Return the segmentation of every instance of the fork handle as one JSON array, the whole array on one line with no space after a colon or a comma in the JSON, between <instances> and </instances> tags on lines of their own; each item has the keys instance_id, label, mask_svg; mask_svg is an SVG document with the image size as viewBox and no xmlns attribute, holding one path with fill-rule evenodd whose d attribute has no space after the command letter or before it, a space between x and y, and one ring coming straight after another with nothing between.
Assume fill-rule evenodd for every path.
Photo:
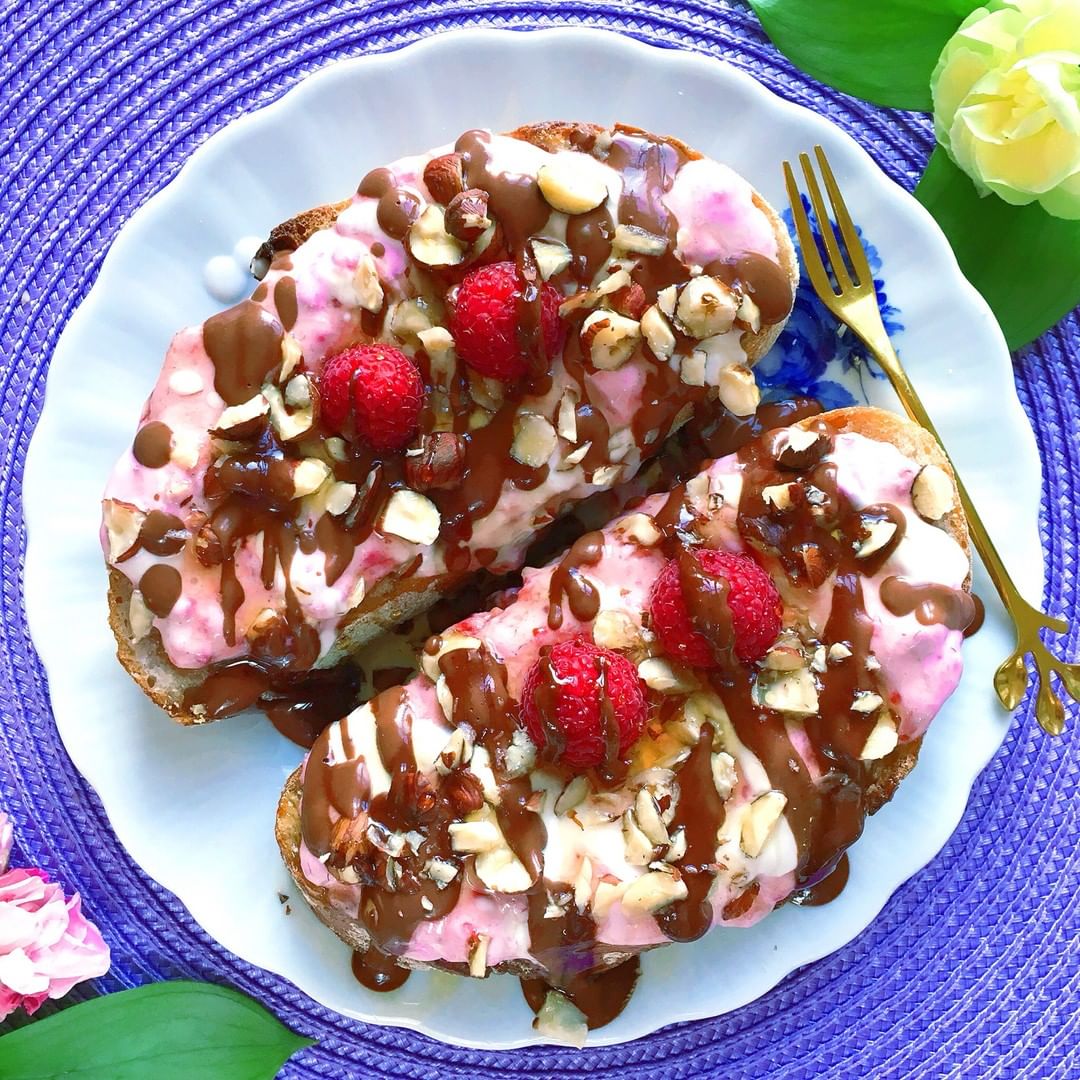
<instances>
[{"instance_id":1,"label":"fork handle","mask_svg":"<svg viewBox=\"0 0 1080 1080\"><path fill-rule=\"evenodd\" d=\"M980 517L955 466L900 361L882 326L881 340L860 336L889 378L892 385L909 417L933 435L952 466L955 480L963 509L967 518L969 533L995 587L1017 628L1018 635L1035 620L1041 627L1043 620L1060 633L1067 629L1067 624L1062 621L1047 617L1024 598L1015 584Z\"/></svg>"}]
</instances>

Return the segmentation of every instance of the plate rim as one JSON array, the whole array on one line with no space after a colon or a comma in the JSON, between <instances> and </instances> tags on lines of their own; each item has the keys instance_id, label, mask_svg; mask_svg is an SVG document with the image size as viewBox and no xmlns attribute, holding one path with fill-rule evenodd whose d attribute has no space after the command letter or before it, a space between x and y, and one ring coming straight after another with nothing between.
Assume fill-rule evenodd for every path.
<instances>
[{"instance_id":1,"label":"plate rim","mask_svg":"<svg viewBox=\"0 0 1080 1080\"><path fill-rule=\"evenodd\" d=\"M40 416L27 451L23 477L23 515L26 527L24 574L24 611L31 639L47 676L55 663L48 645L43 649L38 642L47 638L40 610L43 570L35 537L49 515L41 485L33 479L44 467L47 439L55 409L50 412L55 358L93 320L115 269L132 237L170 209L197 165L225 149L230 138L276 122L276 114L299 105L312 86L336 78L347 84L354 71L409 63L427 53L460 46L462 41L518 44L526 38L600 45L678 68L748 84L754 93L769 98L769 105L797 116L812 137L815 130L828 130L830 138L841 138L883 182L874 194L887 199L904 214L922 218L923 231L935 241L934 258L949 268L954 279L948 289L961 288L1011 369L1010 355L1002 332L984 299L964 277L950 246L927 209L882 170L862 145L843 128L807 107L781 97L736 63L718 57L646 43L611 30L580 27L560 27L524 31L483 27L447 30L384 52L329 61L302 78L273 101L224 124L192 152L174 177L133 213L116 234L88 292L61 332L50 359ZM110 803L82 768L58 723L59 734L77 770L99 797L116 840L141 871L177 898L204 932L221 947L252 964L287 980L291 977L222 943L203 923L183 898L130 853L110 813ZM407 1027L444 1042L467 1047L510 1048L543 1044L537 1037L486 1044L433 1031L411 1017L372 1017L324 1005L310 990L300 989L320 1007L376 1025ZM978 775L988 762L987 758L966 784L959 816L950 819L940 843L932 842L924 859L885 892L871 922L895 891L936 857L959 823ZM663 1025L711 1018L758 999L798 969L792 966L780 978L749 990L744 1000L720 1013L689 1009L677 1016L665 1018ZM1016 450L1030 460L1026 464L1041 470L1035 437L1014 391L1002 402L1002 408L1015 413L1025 434L1025 446ZM839 950L866 928L860 926L843 942L813 952L811 958L800 957L798 968ZM588 1045L599 1046L628 1041L599 1037ZM1035 544L1042 571L1044 555L1041 544ZM1037 513L1030 529L1037 540ZM993 757L1009 728L1004 727ZM56 723L51 692L48 705Z\"/></svg>"}]
</instances>

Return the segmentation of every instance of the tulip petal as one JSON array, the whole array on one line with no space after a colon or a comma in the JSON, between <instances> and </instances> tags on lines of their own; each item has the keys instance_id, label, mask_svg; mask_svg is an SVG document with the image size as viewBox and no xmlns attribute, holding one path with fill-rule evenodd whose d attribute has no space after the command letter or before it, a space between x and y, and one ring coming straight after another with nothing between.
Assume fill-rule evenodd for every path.
<instances>
[{"instance_id":1,"label":"tulip petal","mask_svg":"<svg viewBox=\"0 0 1080 1080\"><path fill-rule=\"evenodd\" d=\"M1031 21L1025 28L1021 37L1021 53L1028 56L1059 50L1080 51L1080 8L1074 3L1044 3L1031 6L1043 9L1043 13Z\"/></svg>"},{"instance_id":2,"label":"tulip petal","mask_svg":"<svg viewBox=\"0 0 1080 1080\"><path fill-rule=\"evenodd\" d=\"M1070 60L1068 69L1062 63L1045 57L1038 57L1022 62L1031 83L1052 113L1057 123L1074 135L1080 134L1080 101L1077 96L1080 89L1080 68L1076 68L1077 60ZM1072 85L1066 86L1066 70L1072 75L1068 80Z\"/></svg>"},{"instance_id":3,"label":"tulip petal","mask_svg":"<svg viewBox=\"0 0 1080 1080\"><path fill-rule=\"evenodd\" d=\"M1040 204L1046 212L1056 217L1068 220L1080 220L1080 174L1079 172L1039 198Z\"/></svg>"},{"instance_id":4,"label":"tulip petal","mask_svg":"<svg viewBox=\"0 0 1080 1080\"><path fill-rule=\"evenodd\" d=\"M1080 141L1056 125L1051 125L1030 138L1003 143L977 142L974 148L975 166L983 180L992 190L999 191L999 185L1032 195L1042 195L1080 170Z\"/></svg>"}]
</instances>

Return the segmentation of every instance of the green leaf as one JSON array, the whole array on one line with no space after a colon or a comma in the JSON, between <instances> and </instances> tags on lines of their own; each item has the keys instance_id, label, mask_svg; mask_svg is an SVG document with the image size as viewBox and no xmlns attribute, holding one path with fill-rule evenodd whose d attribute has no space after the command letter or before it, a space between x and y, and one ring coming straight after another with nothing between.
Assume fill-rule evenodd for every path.
<instances>
[{"instance_id":1,"label":"green leaf","mask_svg":"<svg viewBox=\"0 0 1080 1080\"><path fill-rule=\"evenodd\" d=\"M180 981L153 984L89 1000L0 1037L0 1080L51 1080L62 1077L77 1080L187 1080L197 1077L211 1077L215 1080L271 1080L291 1053L313 1042L287 1030L257 1002L232 990L208 984Z\"/></svg>"},{"instance_id":2,"label":"green leaf","mask_svg":"<svg viewBox=\"0 0 1080 1080\"><path fill-rule=\"evenodd\" d=\"M956 166L941 147L936 148L915 194L936 220L950 242L965 276L983 294L1001 325L1011 349L1016 350L1036 339L1080 302L1080 221L1069 221L1053 217L1036 204L1023 207L1011 206L996 196L980 197L971 179Z\"/></svg>"},{"instance_id":3,"label":"green leaf","mask_svg":"<svg viewBox=\"0 0 1080 1080\"><path fill-rule=\"evenodd\" d=\"M966 16L979 5L979 0L748 0L777 48L801 70L838 90L883 106L925 111L932 110L930 79L944 46Z\"/></svg>"}]
</instances>

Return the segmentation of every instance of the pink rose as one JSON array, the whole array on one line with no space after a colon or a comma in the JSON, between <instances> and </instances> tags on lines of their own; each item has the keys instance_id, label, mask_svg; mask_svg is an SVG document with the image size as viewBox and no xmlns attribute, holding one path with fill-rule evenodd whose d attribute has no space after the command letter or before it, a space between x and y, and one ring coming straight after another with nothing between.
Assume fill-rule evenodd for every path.
<instances>
[{"instance_id":1,"label":"pink rose","mask_svg":"<svg viewBox=\"0 0 1080 1080\"><path fill-rule=\"evenodd\" d=\"M97 928L82 916L80 898L76 893L68 900L59 885L50 882L41 870L12 869L0 874L0 1021L21 1005L30 1014L36 1011L46 998L60 998L79 982L105 974L110 963L109 950ZM5 814L0 814L0 870L5 868L11 844L11 830Z\"/></svg>"}]
</instances>

